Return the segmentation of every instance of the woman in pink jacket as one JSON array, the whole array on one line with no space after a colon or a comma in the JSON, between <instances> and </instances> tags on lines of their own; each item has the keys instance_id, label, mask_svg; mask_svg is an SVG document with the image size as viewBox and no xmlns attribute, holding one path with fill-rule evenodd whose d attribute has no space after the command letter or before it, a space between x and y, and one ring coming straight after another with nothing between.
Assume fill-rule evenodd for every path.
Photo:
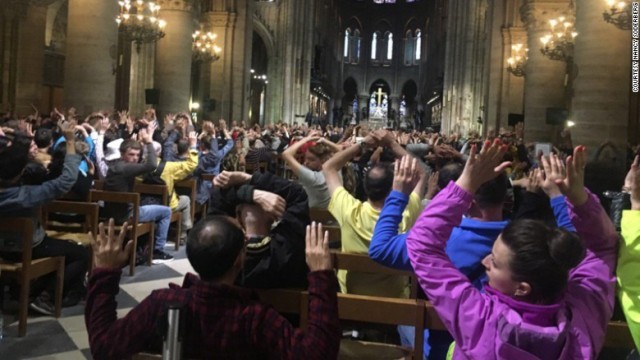
<instances>
[{"instance_id":1,"label":"woman in pink jacket","mask_svg":"<svg viewBox=\"0 0 640 360\"><path fill-rule=\"evenodd\" d=\"M542 180L545 191L557 191L566 197L571 218L578 235L558 228L553 228L534 220L516 221L507 226L495 242L492 253L483 260L489 280L485 293L481 293L453 266L445 253L446 242L453 228L460 223L462 215L468 210L478 187L494 177L509 164L500 163L506 149L498 143L491 144L487 142L479 154L473 149L462 175L456 183L450 183L429 205L416 222L407 239L409 257L422 287L444 323L455 339L452 359L595 359L603 345L606 328L612 313L615 285L614 275L617 235L611 222L595 196L584 188L585 147L578 147L567 161L566 167L554 157Z\"/></svg>"}]
</instances>

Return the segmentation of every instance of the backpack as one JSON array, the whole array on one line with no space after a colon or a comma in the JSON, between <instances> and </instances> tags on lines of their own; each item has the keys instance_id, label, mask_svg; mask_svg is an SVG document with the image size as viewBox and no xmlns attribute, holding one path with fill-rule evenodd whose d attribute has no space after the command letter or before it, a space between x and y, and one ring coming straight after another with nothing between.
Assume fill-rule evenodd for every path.
<instances>
[{"instance_id":1,"label":"backpack","mask_svg":"<svg viewBox=\"0 0 640 360\"><path fill-rule=\"evenodd\" d=\"M161 177L161 175L164 170L166 163L165 161L161 161L155 170L144 175L143 178L142 183L152 185L166 185L165 181ZM162 197L157 195L142 195L140 201L140 206L151 205L163 205L162 201Z\"/></svg>"}]
</instances>

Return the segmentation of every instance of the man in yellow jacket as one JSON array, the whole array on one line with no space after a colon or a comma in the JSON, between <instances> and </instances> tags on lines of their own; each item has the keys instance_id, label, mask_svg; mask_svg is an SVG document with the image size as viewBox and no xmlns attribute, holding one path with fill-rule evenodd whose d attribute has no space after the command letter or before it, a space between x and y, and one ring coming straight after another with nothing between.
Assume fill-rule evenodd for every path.
<instances>
[{"instance_id":1,"label":"man in yellow jacket","mask_svg":"<svg viewBox=\"0 0 640 360\"><path fill-rule=\"evenodd\" d=\"M623 240L620 244L618 265L617 270L619 292L619 296L623 310L627 319L627 322L635 343L636 349L640 349L640 156L637 155L626 177L623 192L629 193L631 201L631 210L625 210L622 217L621 226Z\"/></svg>"},{"instance_id":2,"label":"man in yellow jacket","mask_svg":"<svg viewBox=\"0 0 640 360\"><path fill-rule=\"evenodd\" d=\"M185 160L173 161L166 161L160 177L166 185L170 198L170 207L172 211L181 213L181 241L186 240L187 232L193 227L191 216L191 199L185 195L177 195L174 188L174 184L191 176L196 168L199 160L197 148L197 134L194 132L190 132L187 142L180 140L177 147L178 153L178 158ZM159 152L158 148L155 152Z\"/></svg>"}]
</instances>

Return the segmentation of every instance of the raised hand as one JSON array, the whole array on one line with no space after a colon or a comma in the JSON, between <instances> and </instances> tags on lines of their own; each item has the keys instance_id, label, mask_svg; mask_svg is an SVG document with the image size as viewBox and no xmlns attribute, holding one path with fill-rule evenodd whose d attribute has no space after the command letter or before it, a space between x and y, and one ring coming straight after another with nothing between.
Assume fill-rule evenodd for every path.
<instances>
[{"instance_id":1,"label":"raised hand","mask_svg":"<svg viewBox=\"0 0 640 360\"><path fill-rule=\"evenodd\" d=\"M75 125L73 122L67 121L69 122L59 122L58 125L64 137L67 142L75 141Z\"/></svg>"},{"instance_id":2,"label":"raised hand","mask_svg":"<svg viewBox=\"0 0 640 360\"><path fill-rule=\"evenodd\" d=\"M153 121L148 124L147 130L151 136L152 138L153 136L158 127L157 122L153 122Z\"/></svg>"},{"instance_id":3,"label":"raised hand","mask_svg":"<svg viewBox=\"0 0 640 360\"><path fill-rule=\"evenodd\" d=\"M569 156L566 160L566 177L555 181L563 195L575 206L579 206L585 203L588 199L588 195L584 187L584 175L587 158L585 146L578 146L574 149L573 156Z\"/></svg>"},{"instance_id":4,"label":"raised hand","mask_svg":"<svg viewBox=\"0 0 640 360\"><path fill-rule=\"evenodd\" d=\"M331 254L329 248L329 236L328 231L323 232L322 224L320 223L312 222L312 224L307 226L305 240L305 249L306 261L310 271L316 271L331 270L332 268Z\"/></svg>"},{"instance_id":5,"label":"raised hand","mask_svg":"<svg viewBox=\"0 0 640 360\"><path fill-rule=\"evenodd\" d=\"M393 184L392 189L401 192L406 195L410 195L413 190L416 186L420 179L420 173L418 167L417 159L405 154L400 160L396 160L395 164Z\"/></svg>"},{"instance_id":6,"label":"raised hand","mask_svg":"<svg viewBox=\"0 0 640 360\"><path fill-rule=\"evenodd\" d=\"M502 145L500 141L496 140L492 143L487 140L479 153L477 153L477 145L472 145L469 157L462 173L456 184L473 195L482 184L495 178L511 164L510 162L502 162L503 157L507 150L506 145Z\"/></svg>"},{"instance_id":7,"label":"raised hand","mask_svg":"<svg viewBox=\"0 0 640 360\"><path fill-rule=\"evenodd\" d=\"M280 219L284 213L286 206L286 201L280 196L276 194L266 191L260 190L254 190L253 196L253 200L255 204L259 205L261 208L275 219Z\"/></svg>"},{"instance_id":8,"label":"raised hand","mask_svg":"<svg viewBox=\"0 0 640 360\"><path fill-rule=\"evenodd\" d=\"M629 171L626 176L624 184L623 191L631 193L632 210L640 210L640 155L637 155L634 160Z\"/></svg>"},{"instance_id":9,"label":"raised hand","mask_svg":"<svg viewBox=\"0 0 640 360\"><path fill-rule=\"evenodd\" d=\"M564 163L559 158L556 154L552 154L549 156L542 156L540 160L543 167L543 171L537 171L537 175L536 178L544 192L551 198L557 197L562 195L562 193L557 183L557 182L565 179L566 175L566 171Z\"/></svg>"},{"instance_id":10,"label":"raised hand","mask_svg":"<svg viewBox=\"0 0 640 360\"><path fill-rule=\"evenodd\" d=\"M123 248L124 239L127 231L128 222L123 224L118 235L115 234L115 229L114 220L110 218L106 231L104 223L99 223L98 228L98 237L90 232L92 239L92 244L95 267L99 268L114 269L120 269L127 263L133 247L133 243L130 239Z\"/></svg>"},{"instance_id":11,"label":"raised hand","mask_svg":"<svg viewBox=\"0 0 640 360\"><path fill-rule=\"evenodd\" d=\"M198 134L194 131L193 131L189 133L189 141L190 147L195 147L197 143L198 138Z\"/></svg>"},{"instance_id":12,"label":"raised hand","mask_svg":"<svg viewBox=\"0 0 640 360\"><path fill-rule=\"evenodd\" d=\"M439 177L439 173L440 172L437 171L433 172L429 175L427 191L425 195L425 199L432 199L440 189L439 188L438 181Z\"/></svg>"},{"instance_id":13,"label":"raised hand","mask_svg":"<svg viewBox=\"0 0 640 360\"><path fill-rule=\"evenodd\" d=\"M544 181L544 174L542 170L538 169L534 169L529 172L527 180L525 184L526 191L533 193L537 193L541 188ZM553 186L554 185L559 195L561 195L558 189L554 182ZM545 193L551 198L556 196L551 196L545 189Z\"/></svg>"}]
</instances>

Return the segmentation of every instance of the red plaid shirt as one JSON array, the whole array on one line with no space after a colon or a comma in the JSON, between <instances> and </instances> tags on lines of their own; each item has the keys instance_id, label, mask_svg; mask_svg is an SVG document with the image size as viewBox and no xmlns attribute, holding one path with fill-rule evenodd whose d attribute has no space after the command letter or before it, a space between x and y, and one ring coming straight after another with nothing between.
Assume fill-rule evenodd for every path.
<instances>
[{"instance_id":1,"label":"red plaid shirt","mask_svg":"<svg viewBox=\"0 0 640 360\"><path fill-rule=\"evenodd\" d=\"M270 306L260 303L256 293L250 290L232 286L217 285L199 280L195 275L187 274L182 288L176 287L154 291L122 319L117 319L115 296L118 292L121 271L96 268L90 277L85 313L85 318L92 354L95 359L121 359L146 350L160 352L163 337L158 334L158 323L165 315L169 304L183 305L186 320L185 339L183 346L185 358L248 359L264 358L277 359L337 359L340 340L340 331L337 307L337 282L333 271L309 272L309 322L306 329L295 329L289 322Z\"/></svg>"}]
</instances>

